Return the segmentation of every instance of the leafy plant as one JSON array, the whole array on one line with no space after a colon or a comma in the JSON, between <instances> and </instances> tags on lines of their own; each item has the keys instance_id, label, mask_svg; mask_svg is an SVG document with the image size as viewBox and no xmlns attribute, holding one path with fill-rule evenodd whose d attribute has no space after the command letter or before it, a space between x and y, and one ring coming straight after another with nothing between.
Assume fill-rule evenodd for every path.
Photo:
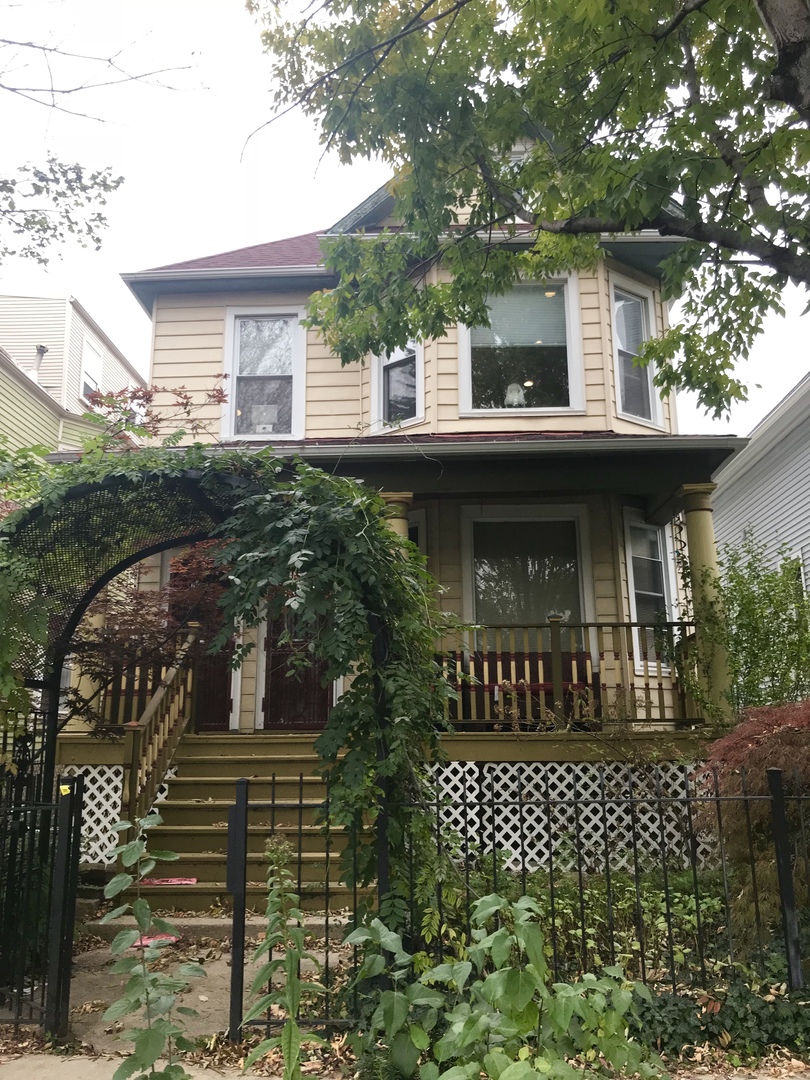
<instances>
[{"instance_id":1,"label":"leafy plant","mask_svg":"<svg viewBox=\"0 0 810 1080\"><path fill-rule=\"evenodd\" d=\"M602 975L587 974L574 983L551 983L543 935L537 922L538 906L529 896L512 903L493 893L477 901L472 918L474 928L464 959L453 959L415 975L412 956L404 951L402 939L378 920L353 932L346 941L368 949L357 982L387 976L391 986L382 990L362 1045L367 1057L382 1052L399 1075L424 1080L476 1080L482 1073L492 1080L538 1080L542 1077L588 1077L607 1069L650 1077L660 1074L657 1060L627 1033L630 1018L636 1014L635 997L649 998L648 990L627 980L619 967L605 968Z\"/></svg>"},{"instance_id":2,"label":"leafy plant","mask_svg":"<svg viewBox=\"0 0 810 1080\"><path fill-rule=\"evenodd\" d=\"M140 882L152 872L159 861L175 861L179 855L170 851L148 851L147 832L163 821L154 811L134 824L121 820L115 827L120 834L135 828L134 838L116 848L123 870L112 878L105 888L105 897L111 899L134 887L136 899L112 909L101 921L108 922L131 912L136 925L117 934L111 945L112 954L118 958L111 969L113 973L130 975L123 993L104 1013L104 1019L110 1022L132 1017L131 1026L122 1033L122 1038L134 1044L134 1048L114 1073L113 1080L150 1078L154 1080L192 1080L176 1058L176 1050L194 1050L197 1046L185 1037L182 1016L196 1016L194 1009L176 1005L177 995L189 988L188 979L205 976L205 970L198 963L183 963L174 977L156 969L163 950L178 934L171 923L152 914L148 901L140 895ZM160 1058L166 1059L165 1067L155 1067ZM149 937L156 933L167 937ZM133 949L136 955L127 955Z\"/></svg>"},{"instance_id":3,"label":"leafy plant","mask_svg":"<svg viewBox=\"0 0 810 1080\"><path fill-rule=\"evenodd\" d=\"M254 963L262 963L252 982L251 993L260 995L247 1012L242 1022L243 1027L274 1007L282 1010L285 1016L280 1034L262 1041L249 1053L244 1065L245 1070L273 1049L280 1049L284 1060L283 1080L302 1080L300 1049L303 1043L325 1044L321 1038L312 1034L302 1035L298 1020L301 1003L310 995L318 995L326 991L320 983L302 980L300 972L303 959L317 963L316 958L306 949L303 914L299 908L299 898L292 890L292 875L288 868L292 855L291 846L282 841L270 841L265 852L269 863L267 879L268 889L265 936L253 955ZM281 974L284 980L276 986L274 979ZM273 958L274 951L282 954Z\"/></svg>"}]
</instances>

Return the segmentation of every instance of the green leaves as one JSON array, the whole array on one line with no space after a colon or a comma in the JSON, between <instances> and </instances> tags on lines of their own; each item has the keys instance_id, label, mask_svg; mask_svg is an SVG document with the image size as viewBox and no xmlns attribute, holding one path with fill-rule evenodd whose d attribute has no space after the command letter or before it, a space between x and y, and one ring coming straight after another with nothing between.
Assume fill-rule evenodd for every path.
<instances>
[{"instance_id":1,"label":"green leaves","mask_svg":"<svg viewBox=\"0 0 810 1080\"><path fill-rule=\"evenodd\" d=\"M126 873L119 873L112 878L105 886L104 891L104 896L109 899L113 898L130 887L134 881L133 875Z\"/></svg>"}]
</instances>

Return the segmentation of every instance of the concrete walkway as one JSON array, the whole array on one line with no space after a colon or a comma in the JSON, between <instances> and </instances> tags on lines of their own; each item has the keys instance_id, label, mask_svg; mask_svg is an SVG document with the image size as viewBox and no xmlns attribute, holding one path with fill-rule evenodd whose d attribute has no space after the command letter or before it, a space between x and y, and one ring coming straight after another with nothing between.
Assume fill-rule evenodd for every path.
<instances>
[{"instance_id":1,"label":"concrete walkway","mask_svg":"<svg viewBox=\"0 0 810 1080\"><path fill-rule=\"evenodd\" d=\"M110 1080L121 1062L122 1058L93 1058L82 1056L63 1056L43 1054L28 1054L18 1057L0 1053L0 1080ZM187 1071L196 1080L214 1080L219 1077L235 1080L239 1077L258 1077L255 1073L242 1074L239 1070L187 1067Z\"/></svg>"}]
</instances>

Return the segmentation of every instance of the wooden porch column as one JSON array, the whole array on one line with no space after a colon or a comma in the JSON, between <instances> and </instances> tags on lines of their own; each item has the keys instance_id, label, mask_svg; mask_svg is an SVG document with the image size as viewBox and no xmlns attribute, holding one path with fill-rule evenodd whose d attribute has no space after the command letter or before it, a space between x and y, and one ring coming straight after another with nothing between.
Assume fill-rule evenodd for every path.
<instances>
[{"instance_id":1,"label":"wooden porch column","mask_svg":"<svg viewBox=\"0 0 810 1080\"><path fill-rule=\"evenodd\" d=\"M713 524L711 498L718 485L709 482L683 485L679 491L684 513L693 598L698 625L695 631L700 654L707 659L707 669L702 673L708 697L720 720L729 718L731 710L729 698L730 681L726 651L718 643L701 640L699 612L709 606L719 606L715 582L719 575L716 544Z\"/></svg>"},{"instance_id":2,"label":"wooden porch column","mask_svg":"<svg viewBox=\"0 0 810 1080\"><path fill-rule=\"evenodd\" d=\"M400 537L407 539L409 532L408 512L413 500L413 492L380 492L381 496L386 504L386 519L391 529Z\"/></svg>"}]
</instances>

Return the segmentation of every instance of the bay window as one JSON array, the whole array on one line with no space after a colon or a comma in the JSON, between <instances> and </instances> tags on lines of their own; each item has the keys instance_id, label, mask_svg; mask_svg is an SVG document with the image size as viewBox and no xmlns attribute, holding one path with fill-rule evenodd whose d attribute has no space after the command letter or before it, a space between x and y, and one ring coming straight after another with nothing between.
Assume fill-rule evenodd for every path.
<instances>
[{"instance_id":1,"label":"bay window","mask_svg":"<svg viewBox=\"0 0 810 1080\"><path fill-rule=\"evenodd\" d=\"M658 401L652 379L653 371L651 365L640 366L633 362L651 334L652 316L651 295L613 284L613 327L620 412L630 417L658 423Z\"/></svg>"},{"instance_id":2,"label":"bay window","mask_svg":"<svg viewBox=\"0 0 810 1080\"><path fill-rule=\"evenodd\" d=\"M575 410L583 408L582 371L576 278L570 277L563 280L544 283L520 282L502 296L493 296L488 299L490 327L459 328L460 386L461 413L553 412Z\"/></svg>"}]
</instances>

